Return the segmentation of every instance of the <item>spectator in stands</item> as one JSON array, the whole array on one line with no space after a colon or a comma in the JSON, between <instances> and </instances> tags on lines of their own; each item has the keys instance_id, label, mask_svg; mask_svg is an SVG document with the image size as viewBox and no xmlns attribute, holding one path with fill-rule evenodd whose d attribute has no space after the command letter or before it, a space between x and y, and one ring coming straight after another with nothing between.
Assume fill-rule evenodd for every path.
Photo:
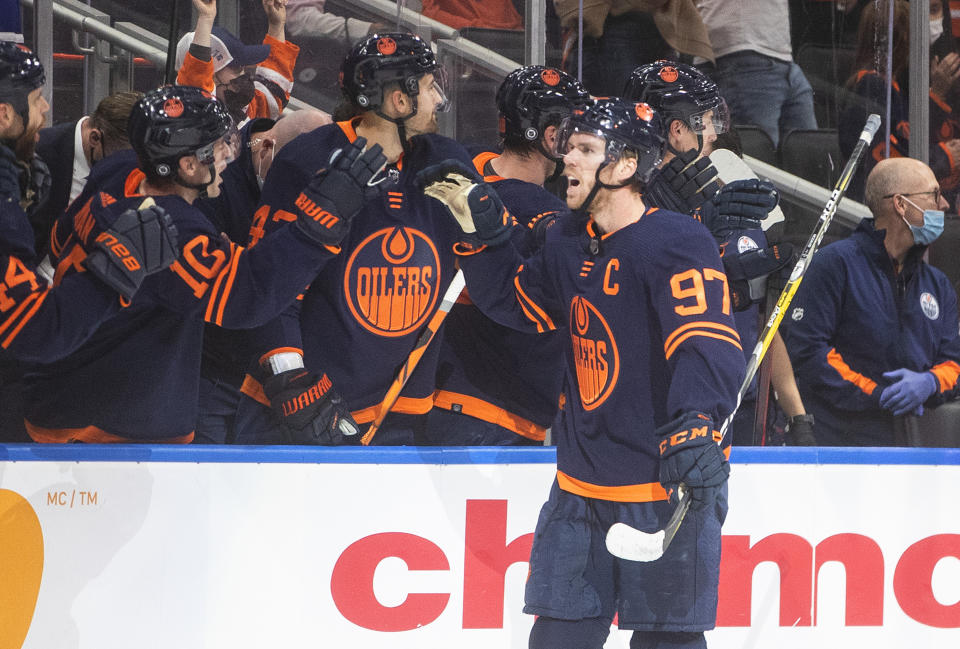
<instances>
[{"instance_id":1,"label":"spectator in stands","mask_svg":"<svg viewBox=\"0 0 960 649\"><path fill-rule=\"evenodd\" d=\"M714 55L705 26L692 0L601 0L585 4L583 10L583 84L594 96L614 96L620 92L634 67L664 58L676 58L675 53L699 57L713 61ZM577 74L576 45L580 4L579 0L553 0L565 34L564 43L564 68L573 74Z\"/></svg>"},{"instance_id":2,"label":"spectator in stands","mask_svg":"<svg viewBox=\"0 0 960 649\"><path fill-rule=\"evenodd\" d=\"M885 52L889 11L888 0L879 1L864 8L859 29L854 72L846 84L851 93L841 111L838 133L842 153L849 157L869 113L878 113L885 121L887 90L887 56L877 56L877 52ZM930 165L949 203L955 206L955 197L960 184L960 121L945 98L960 76L960 57L954 54L931 61L929 119ZM886 150L889 143L889 157L908 156L910 131L906 86L909 57L909 4L904 0L894 0L894 18L890 110L890 138L888 144L884 135L887 125L883 124L866 160L863 170L858 173L848 192L855 199L862 195L863 180L878 161L888 157Z\"/></svg>"},{"instance_id":3,"label":"spectator in stands","mask_svg":"<svg viewBox=\"0 0 960 649\"><path fill-rule=\"evenodd\" d=\"M329 114L316 110L286 111L277 122L264 118L249 121L239 132L239 157L228 165L224 172L221 191L218 197L201 199L198 204L217 229L235 243L243 245L248 241L255 210L260 201L261 188L277 151L299 135L331 122ZM205 328L201 369L199 411L194 442L199 443L232 443L236 437L236 418L241 386L248 366L244 333L207 324Z\"/></svg>"},{"instance_id":4,"label":"spectator in stands","mask_svg":"<svg viewBox=\"0 0 960 649\"><path fill-rule=\"evenodd\" d=\"M729 106L734 124L753 124L762 128L770 137L775 147L789 130L817 128L813 102L813 91L802 71L792 58L787 0L699 0L698 5L716 56L714 76Z\"/></svg>"},{"instance_id":5,"label":"spectator in stands","mask_svg":"<svg viewBox=\"0 0 960 649\"><path fill-rule=\"evenodd\" d=\"M31 217L38 254L43 254L47 247L51 227L56 219L82 190L93 165L114 152L130 148L127 136L127 123L132 106L142 97L142 92L118 92L101 100L94 112L89 116L83 116L79 120L41 129L37 146L37 153L50 168L51 187L48 199Z\"/></svg>"},{"instance_id":6,"label":"spectator in stands","mask_svg":"<svg viewBox=\"0 0 960 649\"><path fill-rule=\"evenodd\" d=\"M788 313L791 321L786 340L805 405L815 414L815 434L820 445L894 445L894 422L899 416L915 414L955 396L960 366L960 343L956 294L945 274L923 262L924 251L943 231L945 200L932 170L922 162L907 158L895 158L879 162L867 178L865 201L875 218L864 220L850 237L824 247L815 257Z\"/></svg>"},{"instance_id":7,"label":"spectator in stands","mask_svg":"<svg viewBox=\"0 0 960 649\"><path fill-rule=\"evenodd\" d=\"M192 0L198 16L195 31L187 34L178 42L177 52L178 84L200 87L214 94L223 101L235 123L242 123L246 118L267 117L276 120L288 103L293 84L293 72L300 48L285 39L286 7L284 0L261 0L268 20L268 29L261 46L247 45L221 27L212 26L216 15L216 0ZM252 73L249 68L257 66Z\"/></svg>"},{"instance_id":8,"label":"spectator in stands","mask_svg":"<svg viewBox=\"0 0 960 649\"><path fill-rule=\"evenodd\" d=\"M523 30L523 2L514 0L423 0L421 11L423 15L457 29L468 27L508 30Z\"/></svg>"},{"instance_id":9,"label":"spectator in stands","mask_svg":"<svg viewBox=\"0 0 960 649\"><path fill-rule=\"evenodd\" d=\"M291 36L302 38L317 38L337 41L347 48L384 26L380 23L364 21L353 17L345 17L325 11L326 0L288 0L286 5L287 15L287 30Z\"/></svg>"}]
</instances>

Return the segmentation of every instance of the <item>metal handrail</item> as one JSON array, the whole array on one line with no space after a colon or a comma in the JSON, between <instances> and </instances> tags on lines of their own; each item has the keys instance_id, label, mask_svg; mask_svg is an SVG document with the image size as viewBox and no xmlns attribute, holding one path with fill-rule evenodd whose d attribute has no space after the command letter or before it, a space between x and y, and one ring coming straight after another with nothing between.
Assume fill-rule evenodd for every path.
<instances>
[{"instance_id":1,"label":"metal handrail","mask_svg":"<svg viewBox=\"0 0 960 649\"><path fill-rule=\"evenodd\" d=\"M53 16L80 31L92 34L100 39L150 61L161 68L165 65L167 40L131 23L118 23L115 28L98 21L58 2L53 2ZM441 48L448 53L455 54L494 74L505 76L520 64L460 36L455 30L405 8L400 20L407 26L426 25L435 36L443 40ZM783 196L819 211L829 198L829 190L749 156L744 156L744 160L757 174L768 178L775 183ZM852 228L864 218L870 218L871 214L866 206L846 198L841 204L834 219L843 225ZM384 17L396 16L396 5L388 0L350 0L352 4ZM292 96L288 107L292 109L309 109L314 107ZM32 8L35 0L21 0L22 4Z\"/></svg>"}]
</instances>

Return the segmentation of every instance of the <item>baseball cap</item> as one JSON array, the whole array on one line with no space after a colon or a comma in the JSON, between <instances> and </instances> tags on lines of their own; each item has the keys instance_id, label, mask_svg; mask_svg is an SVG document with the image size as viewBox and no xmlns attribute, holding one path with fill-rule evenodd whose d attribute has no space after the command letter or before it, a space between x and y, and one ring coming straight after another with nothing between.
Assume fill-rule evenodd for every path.
<instances>
[{"instance_id":1,"label":"baseball cap","mask_svg":"<svg viewBox=\"0 0 960 649\"><path fill-rule=\"evenodd\" d=\"M211 33L211 56L215 73L230 64L242 67L258 64L265 60L270 55L270 46L265 44L255 45L246 45L242 41L220 26L213 26ZM180 39L177 48L177 69L181 68L187 52L193 40L194 32L189 32Z\"/></svg>"}]
</instances>

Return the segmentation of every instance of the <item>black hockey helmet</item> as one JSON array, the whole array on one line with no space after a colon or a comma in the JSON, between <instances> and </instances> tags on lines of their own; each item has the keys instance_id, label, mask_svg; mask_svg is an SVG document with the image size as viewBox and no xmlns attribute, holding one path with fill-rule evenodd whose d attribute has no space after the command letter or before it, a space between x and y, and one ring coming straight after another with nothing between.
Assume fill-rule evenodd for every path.
<instances>
[{"instance_id":1,"label":"black hockey helmet","mask_svg":"<svg viewBox=\"0 0 960 649\"><path fill-rule=\"evenodd\" d=\"M616 97L597 99L582 109L576 109L561 125L557 140L557 154L561 156L566 153L571 136L580 132L602 138L605 142L605 159L600 168L608 164L617 162L625 151L632 151L637 157L637 168L635 179L646 182L662 159L665 143L661 118L651 106L645 103L628 101Z\"/></svg>"},{"instance_id":2,"label":"black hockey helmet","mask_svg":"<svg viewBox=\"0 0 960 649\"><path fill-rule=\"evenodd\" d=\"M729 129L729 114L726 104L720 96L718 87L708 76L693 66L668 60L661 60L635 68L624 87L623 97L628 100L647 103L660 113L666 127L677 118L699 135L705 128L704 118L707 112L713 111L712 122L715 131L718 135Z\"/></svg>"},{"instance_id":3,"label":"black hockey helmet","mask_svg":"<svg viewBox=\"0 0 960 649\"><path fill-rule=\"evenodd\" d=\"M556 68L534 65L519 68L509 73L499 87L496 96L496 102L500 117L499 131L501 138L511 135L533 143L539 139L547 126L557 125L575 109L585 106L590 100L589 94L576 78Z\"/></svg>"},{"instance_id":4,"label":"black hockey helmet","mask_svg":"<svg viewBox=\"0 0 960 649\"><path fill-rule=\"evenodd\" d=\"M233 130L233 122L224 105L206 90L190 86L168 85L148 92L132 109L128 124L129 140L145 170L162 177L180 178L176 172L178 162L182 157L194 155L204 164L213 165L215 147L220 140L230 137Z\"/></svg>"},{"instance_id":5,"label":"black hockey helmet","mask_svg":"<svg viewBox=\"0 0 960 649\"><path fill-rule=\"evenodd\" d=\"M416 34L398 33L377 33L356 44L346 56L341 66L340 77L341 90L362 110L379 109L383 103L383 89L387 84L398 83L407 96L416 97L419 92L419 79L426 74L438 72L439 66L431 47Z\"/></svg>"},{"instance_id":6,"label":"black hockey helmet","mask_svg":"<svg viewBox=\"0 0 960 649\"><path fill-rule=\"evenodd\" d=\"M21 115L25 127L29 120L29 112L28 95L35 89L45 85L45 74L43 66L35 54L13 42L5 41L0 41L0 102L11 104L16 112Z\"/></svg>"}]
</instances>

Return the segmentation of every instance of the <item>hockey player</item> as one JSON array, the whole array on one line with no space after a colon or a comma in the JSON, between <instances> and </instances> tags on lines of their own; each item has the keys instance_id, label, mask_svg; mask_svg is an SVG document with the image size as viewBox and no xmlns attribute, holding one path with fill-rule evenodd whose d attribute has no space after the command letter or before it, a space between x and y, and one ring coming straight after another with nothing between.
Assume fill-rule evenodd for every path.
<instances>
[{"instance_id":1,"label":"hockey player","mask_svg":"<svg viewBox=\"0 0 960 649\"><path fill-rule=\"evenodd\" d=\"M443 338L439 342L441 358L438 368L436 398L428 419L428 433L432 442L450 445L519 445L544 442L546 429L556 415L560 393L562 336L558 331L540 335L514 331L487 318L464 295L447 316ZM501 154L485 151L474 158L475 169L496 191L521 227L512 228L512 241L525 257L541 247L546 231L566 209L565 205L542 187L548 177L557 177L563 169L562 159L555 152L557 130L562 120L589 101L589 95L576 79L557 69L541 66L525 66L510 73L499 87L496 98L500 119Z\"/></svg>"},{"instance_id":2,"label":"hockey player","mask_svg":"<svg viewBox=\"0 0 960 649\"><path fill-rule=\"evenodd\" d=\"M97 231L89 244L88 274L80 276L53 289L35 275L32 228L21 206L24 199L28 163L17 158L13 149L28 149L17 144L24 138L34 140L49 107L41 93L45 78L43 68L36 56L13 43L0 42L0 225L0 267L4 271L0 285L0 347L19 360L47 362L61 357L81 344L104 318L120 308L106 238L116 237L125 244L141 272L129 272L130 292L135 292L146 273L160 270L175 260L168 253L176 244L176 231L158 210L126 216L122 224L126 231Z\"/></svg>"},{"instance_id":3,"label":"hockey player","mask_svg":"<svg viewBox=\"0 0 960 649\"><path fill-rule=\"evenodd\" d=\"M461 262L472 299L497 321L530 332L568 327L564 379L566 406L552 428L557 448L557 476L536 527L524 611L538 616L530 635L530 649L601 649L616 613L621 628L634 630L631 647L705 648L704 631L715 626L721 527L727 508L726 487L729 466L718 443L718 424L731 412L745 365L717 247L709 231L689 216L646 206L641 191L664 151L659 118L648 105L613 99L599 100L586 110L576 111L560 130L558 147L564 154L568 206L583 212L561 218L547 233L546 244L535 256L522 260L512 245L504 245L506 227L497 195L488 185L476 183L453 164L425 171L426 192L446 204L462 228ZM691 487L695 505L665 556L653 563L619 561L605 549L606 529L618 521L647 531L663 527L673 509L668 500L680 481Z\"/></svg>"},{"instance_id":4,"label":"hockey player","mask_svg":"<svg viewBox=\"0 0 960 649\"><path fill-rule=\"evenodd\" d=\"M251 232L251 243L280 225L296 207L298 189L335 151L346 147L360 135L381 146L390 164L378 197L363 206L343 244L343 252L321 271L299 302L268 330L262 330L258 358L262 359L263 379L271 384L272 375L289 367L323 368L337 386L360 425L373 421L395 373L414 348L419 332L430 318L455 273L453 246L459 232L439 204L426 198L414 183L417 171L448 158L457 158L470 165L470 157L457 142L436 135L437 113L447 103L436 77L440 72L430 47L417 36L400 32L371 35L352 49L342 64L341 85L351 119L322 127L293 141L277 154L266 180L260 210ZM411 444L422 439L423 416L432 407L438 349L429 346L387 420L373 439L373 444ZM257 391L250 380L245 391L247 408L259 407L263 434L252 442L274 442L285 440L283 430L308 425L309 411L290 418L273 404L280 426L271 425L263 406L270 407L273 388Z\"/></svg>"},{"instance_id":5,"label":"hockey player","mask_svg":"<svg viewBox=\"0 0 960 649\"><path fill-rule=\"evenodd\" d=\"M104 319L121 308L110 262L113 257L106 240L123 241L139 272L129 271L130 290L136 290L146 273L162 270L175 259L176 231L165 215L156 210L129 213L118 226L124 231L96 232L88 247L88 273L78 274L52 289L36 272L33 230L23 207L35 197L32 153L37 133L44 122L48 104L41 94L45 79L44 70L36 56L13 43L0 41L0 350L0 439L24 442L19 383L20 370L14 361L50 362L67 354L84 342Z\"/></svg>"},{"instance_id":6,"label":"hockey player","mask_svg":"<svg viewBox=\"0 0 960 649\"><path fill-rule=\"evenodd\" d=\"M664 158L652 179L646 197L651 204L693 215L707 225L719 243L730 288L738 331L745 342L744 352L748 359L759 334L759 302L766 295L766 277L790 263L793 250L789 243L769 247L760 223L778 203L777 191L771 183L752 179L731 182L721 188L716 171L707 156L718 136L729 128L727 109L715 83L695 67L672 61L658 61L635 68L625 87L624 98L647 102L663 117L667 143ZM755 384L745 396L732 424L733 444L754 445L754 418L757 399ZM781 394L797 394L792 368L781 337L776 333L769 357L779 371L773 371L775 391ZM787 413L788 439L793 443L812 443L812 417L804 412L800 403L799 411Z\"/></svg>"},{"instance_id":7,"label":"hockey player","mask_svg":"<svg viewBox=\"0 0 960 649\"><path fill-rule=\"evenodd\" d=\"M385 161L375 145L362 154L363 140L346 147L324 172L310 178L301 194L300 203L289 215L290 225L265 238L255 250L247 250L222 238L202 212L192 205L202 191L215 196L230 147L224 140L232 122L221 103L203 89L169 85L146 94L130 115L129 136L144 176L138 186L126 185L116 197L101 190L74 214L73 227L56 260L57 281L74 274L85 257L81 245L91 224L108 224L148 196L173 217L183 249L169 270L149 278L123 311L109 319L82 347L61 361L38 369L26 377L26 416L28 433L37 441L121 442L125 441L190 442L196 417L201 338L204 321L231 328L257 326L279 313L325 263L339 252L338 243L346 233L357 206L355 188L363 188ZM313 402L323 411L327 436L358 432L350 422L325 376L290 397L289 409Z\"/></svg>"}]
</instances>

